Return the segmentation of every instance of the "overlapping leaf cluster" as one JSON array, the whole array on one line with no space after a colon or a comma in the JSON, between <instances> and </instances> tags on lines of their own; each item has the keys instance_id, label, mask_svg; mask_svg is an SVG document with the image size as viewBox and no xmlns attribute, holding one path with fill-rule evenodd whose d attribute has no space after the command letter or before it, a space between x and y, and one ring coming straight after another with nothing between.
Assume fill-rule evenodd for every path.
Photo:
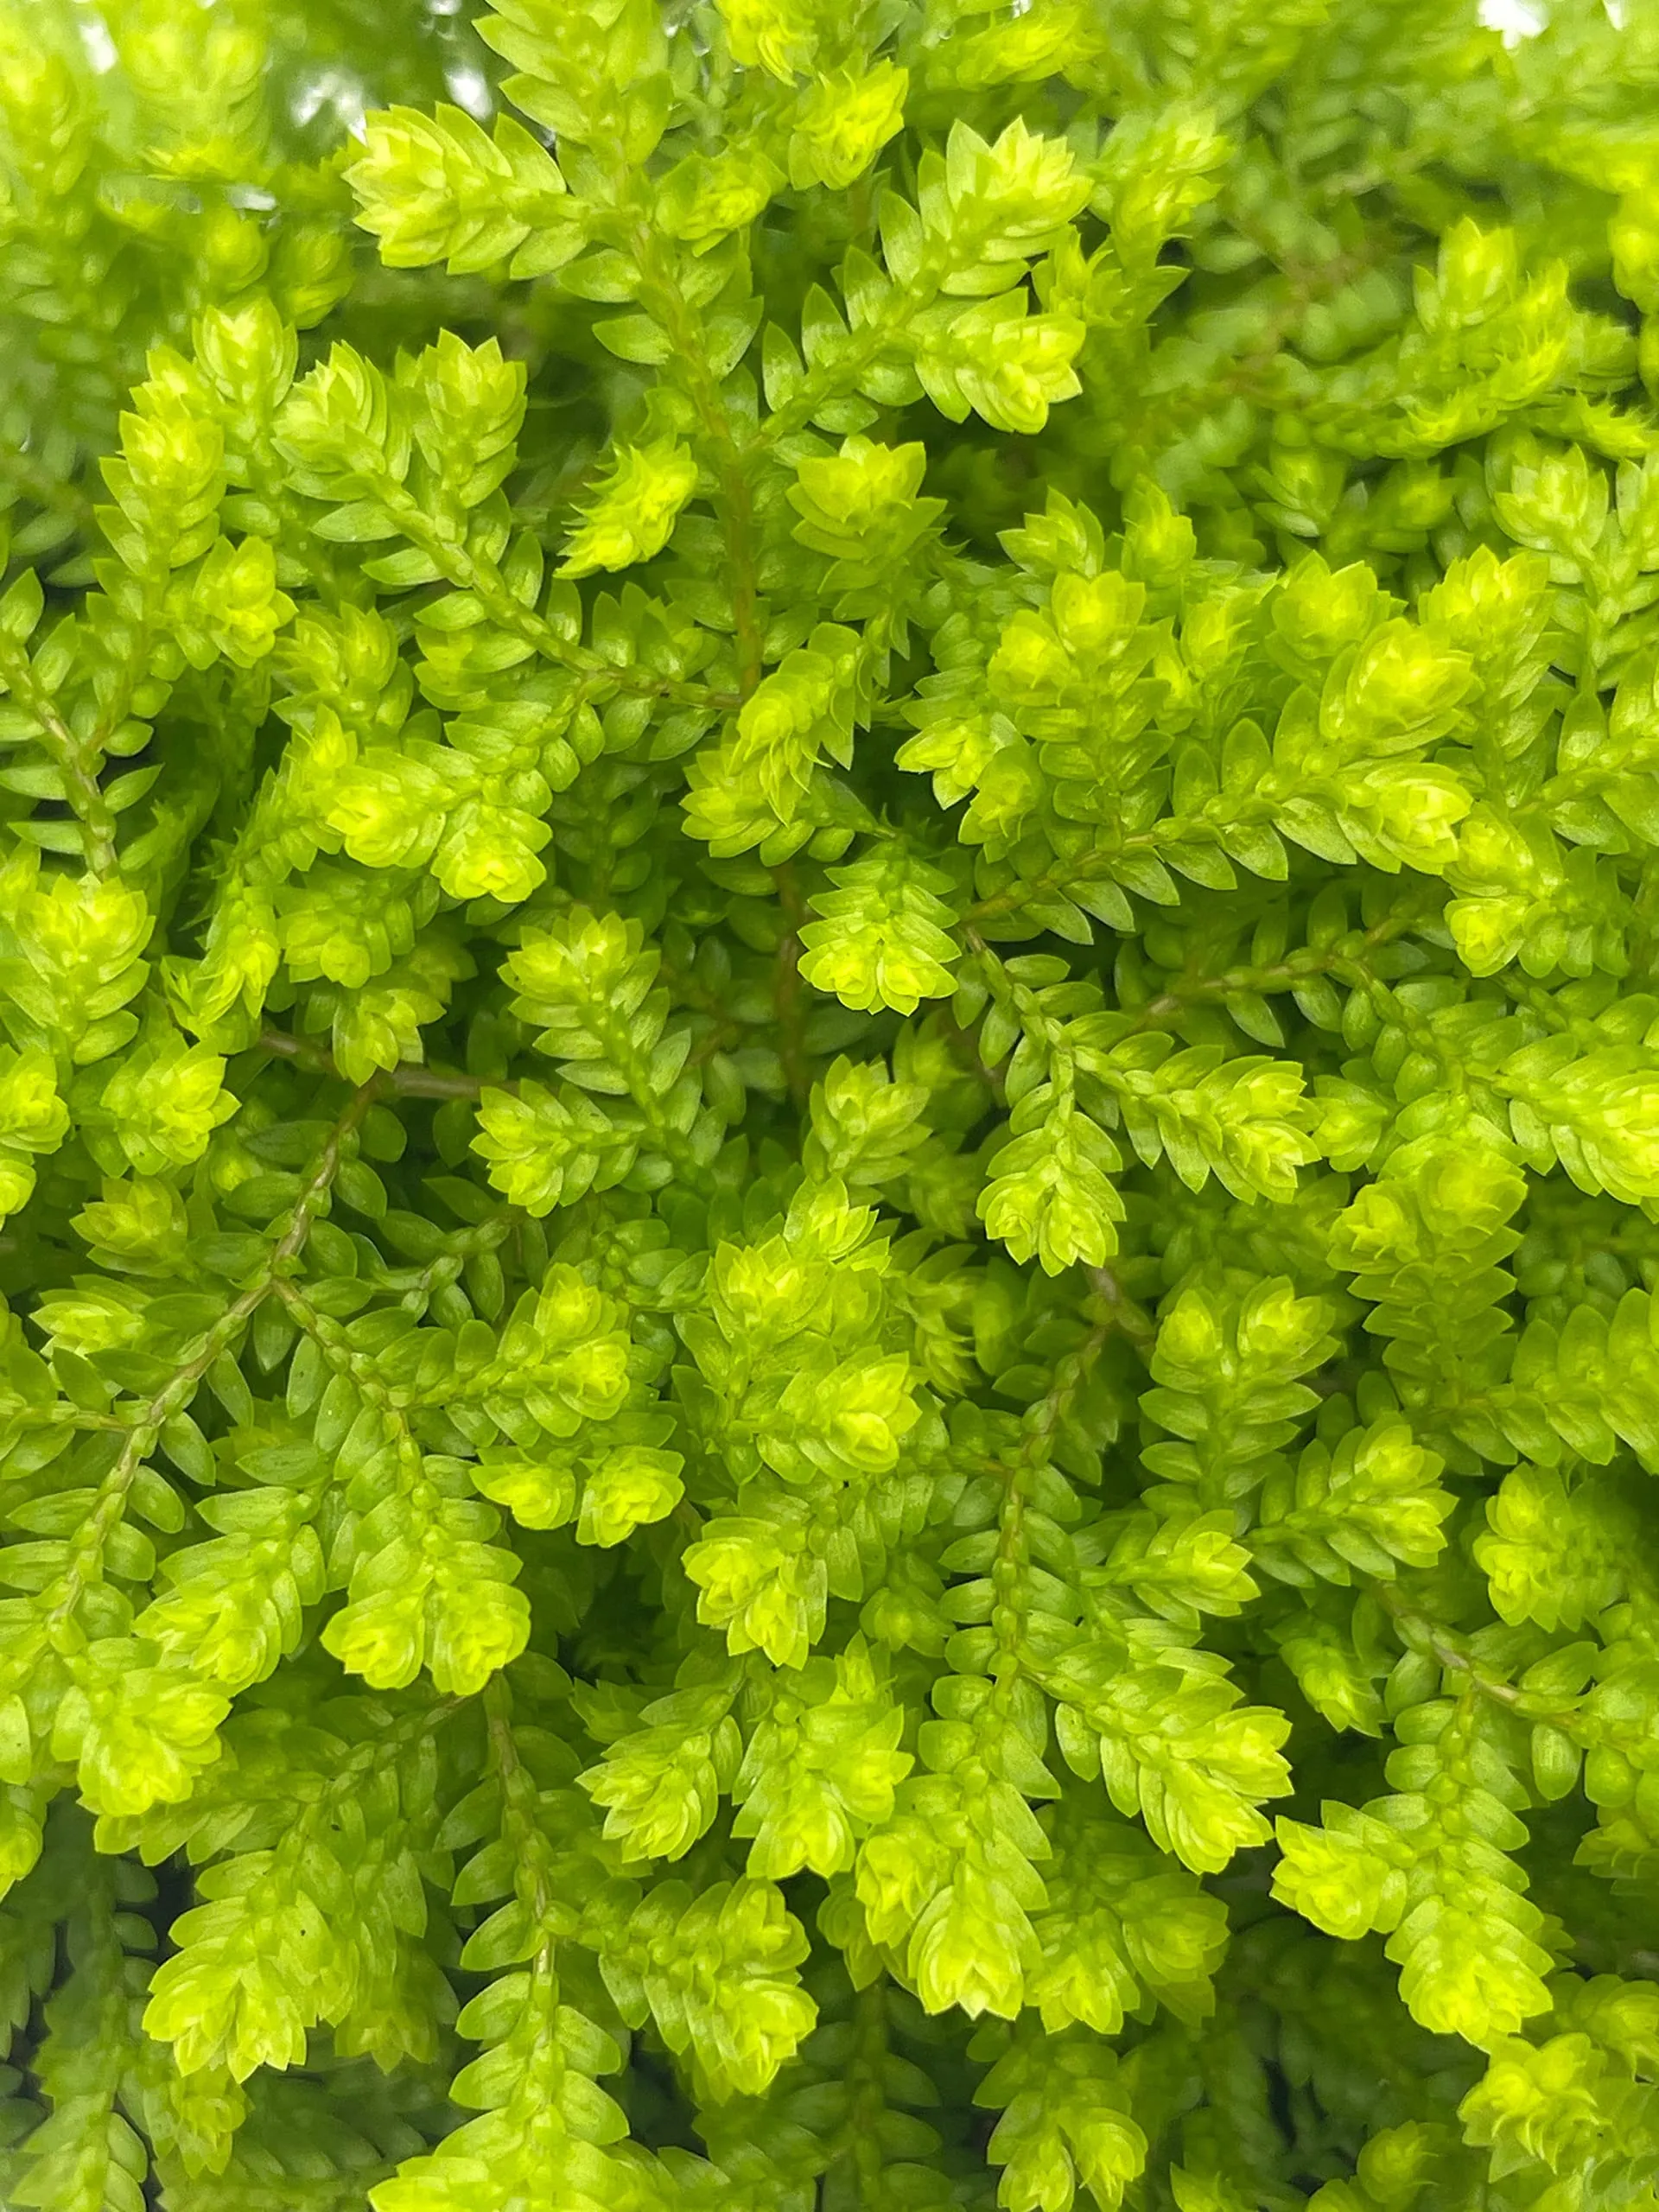
<instances>
[{"instance_id":1,"label":"overlapping leaf cluster","mask_svg":"<svg viewBox=\"0 0 1659 2212\"><path fill-rule=\"evenodd\" d=\"M0 11L0 495L10 528L0 615L0 2196L44 2212L1634 2212L1659 2177L1659 8L1556 0L1507 35L1462 0L499 1L478 22L378 0L8 0Z\"/></svg>"}]
</instances>

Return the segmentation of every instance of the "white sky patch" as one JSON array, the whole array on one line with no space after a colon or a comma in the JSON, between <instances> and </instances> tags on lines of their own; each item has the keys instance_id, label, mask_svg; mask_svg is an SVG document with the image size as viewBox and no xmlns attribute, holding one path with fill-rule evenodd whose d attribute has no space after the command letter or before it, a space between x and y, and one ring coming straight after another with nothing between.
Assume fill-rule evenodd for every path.
<instances>
[{"instance_id":1,"label":"white sky patch","mask_svg":"<svg viewBox=\"0 0 1659 2212\"><path fill-rule=\"evenodd\" d=\"M448 70L446 79L449 90L456 103L476 119L486 119L491 113L493 105L487 83L481 72L469 65L458 65Z\"/></svg>"},{"instance_id":2,"label":"white sky patch","mask_svg":"<svg viewBox=\"0 0 1659 2212\"><path fill-rule=\"evenodd\" d=\"M360 82L344 71L320 69L300 85L293 99L292 112L296 124L306 124L326 107L331 109L337 118L354 138L363 137L364 101Z\"/></svg>"},{"instance_id":3,"label":"white sky patch","mask_svg":"<svg viewBox=\"0 0 1659 2212\"><path fill-rule=\"evenodd\" d=\"M87 13L82 16L78 26L79 35L92 67L99 74L107 73L115 66L118 57L115 45L107 28L101 17Z\"/></svg>"},{"instance_id":4,"label":"white sky patch","mask_svg":"<svg viewBox=\"0 0 1659 2212\"><path fill-rule=\"evenodd\" d=\"M1538 35L1545 28L1547 20L1546 10L1535 0L1481 0L1478 13L1484 26L1499 31L1507 44Z\"/></svg>"}]
</instances>

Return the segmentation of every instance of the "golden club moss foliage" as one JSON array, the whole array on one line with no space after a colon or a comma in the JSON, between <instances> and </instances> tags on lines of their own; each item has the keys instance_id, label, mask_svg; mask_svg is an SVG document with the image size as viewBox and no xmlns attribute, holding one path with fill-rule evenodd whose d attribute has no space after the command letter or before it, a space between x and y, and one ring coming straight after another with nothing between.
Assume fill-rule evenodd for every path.
<instances>
[{"instance_id":1,"label":"golden club moss foliage","mask_svg":"<svg viewBox=\"0 0 1659 2212\"><path fill-rule=\"evenodd\" d=\"M1491 29L1458 0L500 0L478 20L397 0L0 0L0 2200L65 2212L1641 2212L1659 2163L1659 3L1538 0L1534 35Z\"/></svg>"}]
</instances>

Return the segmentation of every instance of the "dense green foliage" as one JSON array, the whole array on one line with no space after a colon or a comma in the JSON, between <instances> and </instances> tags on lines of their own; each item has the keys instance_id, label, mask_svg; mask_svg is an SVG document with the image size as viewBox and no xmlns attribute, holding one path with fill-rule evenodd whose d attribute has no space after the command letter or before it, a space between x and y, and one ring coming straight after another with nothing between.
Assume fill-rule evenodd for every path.
<instances>
[{"instance_id":1,"label":"dense green foliage","mask_svg":"<svg viewBox=\"0 0 1659 2212\"><path fill-rule=\"evenodd\" d=\"M505 0L476 24L398 0L0 0L0 2198L44 2212L1635 2212L1659 2194L1659 0L1564 0L1510 42L1454 0Z\"/></svg>"}]
</instances>

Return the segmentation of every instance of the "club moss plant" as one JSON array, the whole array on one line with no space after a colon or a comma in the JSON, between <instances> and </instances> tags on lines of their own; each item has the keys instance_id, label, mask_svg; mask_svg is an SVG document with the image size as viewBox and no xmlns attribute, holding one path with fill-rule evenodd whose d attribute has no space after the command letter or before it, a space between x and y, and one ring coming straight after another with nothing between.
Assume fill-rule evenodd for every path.
<instances>
[{"instance_id":1,"label":"club moss plant","mask_svg":"<svg viewBox=\"0 0 1659 2212\"><path fill-rule=\"evenodd\" d=\"M1504 31L1463 0L500 0L477 21L397 0L4 0L0 8L0 2198L48 2212L1640 2212L1659 2168L1659 5L1549 0Z\"/></svg>"}]
</instances>

